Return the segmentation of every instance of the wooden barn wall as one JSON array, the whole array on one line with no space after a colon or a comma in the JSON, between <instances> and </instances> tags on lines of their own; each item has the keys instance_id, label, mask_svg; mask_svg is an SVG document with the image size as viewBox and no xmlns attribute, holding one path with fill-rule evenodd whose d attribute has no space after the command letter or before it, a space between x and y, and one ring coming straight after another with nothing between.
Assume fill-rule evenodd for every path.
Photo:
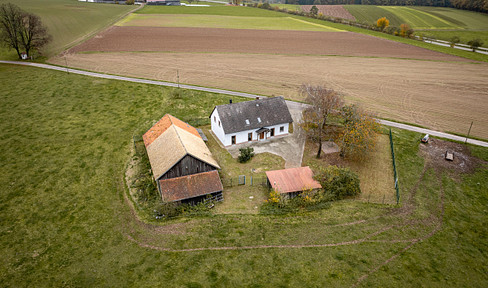
<instances>
[{"instance_id":1,"label":"wooden barn wall","mask_svg":"<svg viewBox=\"0 0 488 288\"><path fill-rule=\"evenodd\" d=\"M187 155L182 159L159 179L168 179L173 178L205 172L216 170L215 167L212 166L189 155Z\"/></svg>"}]
</instances>

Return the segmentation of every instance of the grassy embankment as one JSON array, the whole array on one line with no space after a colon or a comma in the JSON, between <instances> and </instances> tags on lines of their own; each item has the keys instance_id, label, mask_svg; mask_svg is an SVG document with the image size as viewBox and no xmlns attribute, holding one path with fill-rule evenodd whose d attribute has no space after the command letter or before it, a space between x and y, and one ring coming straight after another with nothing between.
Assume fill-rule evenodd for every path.
<instances>
[{"instance_id":1,"label":"grassy embankment","mask_svg":"<svg viewBox=\"0 0 488 288\"><path fill-rule=\"evenodd\" d=\"M14 1L4 0L0 0L0 4L4 3L11 2L17 5L22 9L40 16L43 23L48 29L49 34L53 36L53 40L44 50L44 55L48 57L52 56L78 43L102 29L107 27L112 24L125 14L138 7L134 6L79 2L74 0L45 0L41 1L35 0L18 0ZM12 50L8 50L2 47L0 50L0 59L7 60L18 60L16 53Z\"/></svg>"},{"instance_id":2,"label":"grassy embankment","mask_svg":"<svg viewBox=\"0 0 488 288\"><path fill-rule=\"evenodd\" d=\"M488 47L488 15L481 13L474 12L442 7L407 7L385 6L359 5L346 5L345 8L359 21L374 24L379 18L384 17L390 20L390 25L399 27L403 23L409 24L417 33L429 37L449 41L451 37L456 36L460 37L462 43L467 44L467 42L478 37L484 41L484 47Z\"/></svg>"},{"instance_id":3,"label":"grassy embankment","mask_svg":"<svg viewBox=\"0 0 488 288\"><path fill-rule=\"evenodd\" d=\"M276 216L231 214L173 220L154 226L141 224L134 217L124 198L126 191L123 175L129 155L132 136L142 132L166 112L187 121L207 116L213 105L226 103L229 96L193 92L179 99L171 98L169 90L154 86L98 79L32 68L0 65L0 79L3 84L0 100L2 172L0 176L0 282L7 287L31 286L42 287L65 286L156 286L162 283L169 287L288 286L292 287L318 286L350 287L362 276L369 275L359 286L483 286L487 279L488 256L478 251L487 251L486 211L488 183L488 169L481 169L470 175L458 175L458 180L451 179L450 174L428 169L418 189L412 190L422 174L424 159L417 155L419 134L395 130L395 139L403 205L415 190L411 214L397 214L392 207L347 200L335 203L328 209L306 213ZM444 214L441 230L429 237L438 222L441 191L444 191ZM156 249L190 249L204 247L231 247L231 250L208 250L165 252ZM291 247L261 248L259 245L312 245L331 246L300 248ZM473 148L473 152L488 161L488 149ZM392 262L383 266L384 261L397 255ZM240 249L241 246L258 246L254 249ZM341 242L359 240L348 245ZM410 239L423 239L419 243Z\"/></svg>"}]
</instances>

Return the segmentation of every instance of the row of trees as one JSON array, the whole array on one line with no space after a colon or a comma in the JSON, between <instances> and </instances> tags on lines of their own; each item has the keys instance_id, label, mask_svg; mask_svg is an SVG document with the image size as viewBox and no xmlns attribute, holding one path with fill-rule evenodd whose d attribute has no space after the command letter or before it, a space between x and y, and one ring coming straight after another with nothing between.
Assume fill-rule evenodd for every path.
<instances>
[{"instance_id":1,"label":"row of trees","mask_svg":"<svg viewBox=\"0 0 488 288\"><path fill-rule=\"evenodd\" d=\"M39 49L51 41L51 36L47 33L47 29L42 23L40 18L36 15L24 11L14 4L8 3L0 4L0 39L4 45L17 51L19 59L21 59L21 53L25 52L28 58L33 50Z\"/></svg>"},{"instance_id":2,"label":"row of trees","mask_svg":"<svg viewBox=\"0 0 488 288\"><path fill-rule=\"evenodd\" d=\"M286 0L286 4L305 5L376 5L399 6L424 6L447 7L454 7L460 9L482 12L488 12L488 0Z\"/></svg>"}]
</instances>

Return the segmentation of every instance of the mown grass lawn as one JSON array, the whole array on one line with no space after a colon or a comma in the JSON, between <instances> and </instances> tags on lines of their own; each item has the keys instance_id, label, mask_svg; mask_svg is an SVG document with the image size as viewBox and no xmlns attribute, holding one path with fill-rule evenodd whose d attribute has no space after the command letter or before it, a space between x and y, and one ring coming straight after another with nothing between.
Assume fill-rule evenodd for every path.
<instances>
[{"instance_id":1,"label":"mown grass lawn","mask_svg":"<svg viewBox=\"0 0 488 288\"><path fill-rule=\"evenodd\" d=\"M482 287L487 281L488 256L481 252L487 250L486 206L488 202L488 169L482 168L469 175L460 175L454 180L447 174L428 169L422 179L424 159L417 155L419 134L394 130L403 205L407 203L411 191L416 191L411 214L396 213L393 207L348 200L338 202L325 209L288 215L243 215L239 214L178 218L174 220L144 224L137 220L125 199L126 191L123 176L129 156L133 135L139 135L167 112L186 121L207 117L214 105L227 103L229 96L192 92L176 100L170 91L160 87L105 80L32 68L0 65L0 80L3 86L0 95L0 160L2 164L0 183L0 281L4 287L106 286L225 287L233 286L274 287L278 286L301 287L349 287L366 275L360 286L465 286ZM488 149L474 148L471 152L488 161ZM444 191L444 215L439 209L440 191ZM220 247L229 247L225 250L184 250ZM428 237L437 228L439 216L443 219L439 231ZM423 239L402 252L413 243L410 239ZM391 263L383 265L384 261L397 256Z\"/></svg>"}]
</instances>

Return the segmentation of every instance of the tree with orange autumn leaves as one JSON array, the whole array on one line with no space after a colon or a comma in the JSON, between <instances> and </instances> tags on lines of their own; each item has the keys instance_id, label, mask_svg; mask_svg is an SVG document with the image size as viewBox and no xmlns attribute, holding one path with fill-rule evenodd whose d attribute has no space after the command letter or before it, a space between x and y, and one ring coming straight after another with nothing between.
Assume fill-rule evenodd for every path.
<instances>
[{"instance_id":1,"label":"tree with orange autumn leaves","mask_svg":"<svg viewBox=\"0 0 488 288\"><path fill-rule=\"evenodd\" d=\"M344 126L342 132L337 135L336 143L340 146L341 152L341 156L344 157L356 159L363 159L369 154L367 153L375 149L377 133L379 129L379 125L373 117L355 105L348 105L343 107L341 112L344 122Z\"/></svg>"},{"instance_id":2,"label":"tree with orange autumn leaves","mask_svg":"<svg viewBox=\"0 0 488 288\"><path fill-rule=\"evenodd\" d=\"M389 26L389 21L386 17L382 17L377 20L377 27L382 31L387 27Z\"/></svg>"}]
</instances>

